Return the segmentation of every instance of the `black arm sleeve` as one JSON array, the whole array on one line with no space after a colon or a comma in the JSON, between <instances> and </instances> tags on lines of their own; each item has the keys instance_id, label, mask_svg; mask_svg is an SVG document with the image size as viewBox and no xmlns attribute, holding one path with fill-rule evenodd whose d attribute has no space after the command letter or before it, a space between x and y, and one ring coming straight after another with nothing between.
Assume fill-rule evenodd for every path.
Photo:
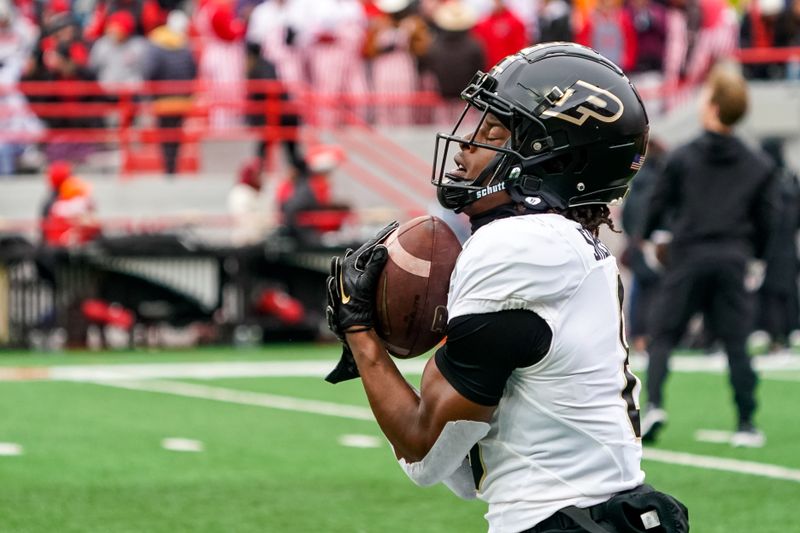
<instances>
[{"instance_id":1,"label":"black arm sleeve","mask_svg":"<svg viewBox=\"0 0 800 533\"><path fill-rule=\"evenodd\" d=\"M553 335L546 322L535 313L525 310L508 310L492 313L468 315L453 319L448 324L448 335L446 344L435 353L437 367L445 378L461 395L474 402L482 405L493 406L498 404L508 378L514 369L530 366L541 360L549 349Z\"/></svg>"}]
</instances>

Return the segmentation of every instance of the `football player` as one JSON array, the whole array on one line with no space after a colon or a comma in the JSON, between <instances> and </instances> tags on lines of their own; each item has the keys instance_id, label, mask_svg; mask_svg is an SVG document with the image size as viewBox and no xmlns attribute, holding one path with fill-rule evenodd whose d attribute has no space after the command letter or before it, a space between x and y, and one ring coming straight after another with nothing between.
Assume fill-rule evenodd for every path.
<instances>
[{"instance_id":1,"label":"football player","mask_svg":"<svg viewBox=\"0 0 800 533\"><path fill-rule=\"evenodd\" d=\"M333 260L329 288L329 325L345 343L342 361L327 379L334 382L360 375L372 410L407 475L420 486L443 482L459 496L487 501L489 532L589 531L594 532L688 532L687 509L675 499L643 484L638 402L639 381L629 370L622 311L622 291L615 259L597 236L602 223L613 227L607 204L620 200L644 158L649 124L641 99L620 69L595 51L570 43L549 43L525 49L501 61L488 73L478 73L461 95L468 104L452 134L438 134L433 181L443 207L469 215L473 233L461 252L450 281L447 340L425 367L419 392L406 382L373 329L375 284L388 257L383 241L397 224L390 225L358 250ZM473 113L474 125L467 134L456 135ZM457 146L449 171L448 153Z\"/></svg>"}]
</instances>

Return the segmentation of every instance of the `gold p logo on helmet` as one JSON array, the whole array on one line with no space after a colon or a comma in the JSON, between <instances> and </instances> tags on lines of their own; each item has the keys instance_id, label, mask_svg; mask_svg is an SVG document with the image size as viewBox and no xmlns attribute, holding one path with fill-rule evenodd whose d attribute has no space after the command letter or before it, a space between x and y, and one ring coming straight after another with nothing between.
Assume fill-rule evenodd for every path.
<instances>
[{"instance_id":1,"label":"gold p logo on helmet","mask_svg":"<svg viewBox=\"0 0 800 533\"><path fill-rule=\"evenodd\" d=\"M581 126L591 117L601 122L608 123L614 122L622 116L624 107L620 99L609 91L579 79L575 84L566 90L553 107L544 111L541 115L560 119Z\"/></svg>"}]
</instances>

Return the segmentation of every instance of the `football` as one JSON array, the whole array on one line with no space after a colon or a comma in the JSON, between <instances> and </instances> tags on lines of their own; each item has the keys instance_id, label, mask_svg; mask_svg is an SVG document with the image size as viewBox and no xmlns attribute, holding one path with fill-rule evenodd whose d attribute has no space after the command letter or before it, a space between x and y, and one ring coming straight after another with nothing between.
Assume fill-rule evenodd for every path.
<instances>
[{"instance_id":1,"label":"football","mask_svg":"<svg viewBox=\"0 0 800 533\"><path fill-rule=\"evenodd\" d=\"M401 225L384 241L388 251L388 260L379 279L376 296L377 316L376 332L383 341L389 353L398 358L411 358L427 352L444 338L447 324L447 298L450 277L461 249L459 240L447 224L436 216L420 216Z\"/></svg>"}]
</instances>

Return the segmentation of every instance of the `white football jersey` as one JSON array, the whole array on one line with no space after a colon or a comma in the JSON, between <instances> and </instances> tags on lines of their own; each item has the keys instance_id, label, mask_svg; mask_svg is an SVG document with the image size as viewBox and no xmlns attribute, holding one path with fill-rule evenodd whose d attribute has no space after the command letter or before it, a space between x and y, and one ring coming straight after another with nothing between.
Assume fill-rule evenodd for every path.
<instances>
[{"instance_id":1,"label":"white football jersey","mask_svg":"<svg viewBox=\"0 0 800 533\"><path fill-rule=\"evenodd\" d=\"M638 435L638 397L641 383L628 369L616 260L605 247L577 223L557 214L534 214L497 220L478 230L465 244L451 278L448 306L449 317L526 308L546 320L553 334L550 350L541 361L529 367L516 369L510 376L491 422L490 433L478 443L478 453L472 455L473 468L482 476L477 495L488 503L489 532L517 532L527 529L569 505L586 507L605 501L615 493L638 486L645 478L640 466L642 451Z\"/></svg>"}]
</instances>

